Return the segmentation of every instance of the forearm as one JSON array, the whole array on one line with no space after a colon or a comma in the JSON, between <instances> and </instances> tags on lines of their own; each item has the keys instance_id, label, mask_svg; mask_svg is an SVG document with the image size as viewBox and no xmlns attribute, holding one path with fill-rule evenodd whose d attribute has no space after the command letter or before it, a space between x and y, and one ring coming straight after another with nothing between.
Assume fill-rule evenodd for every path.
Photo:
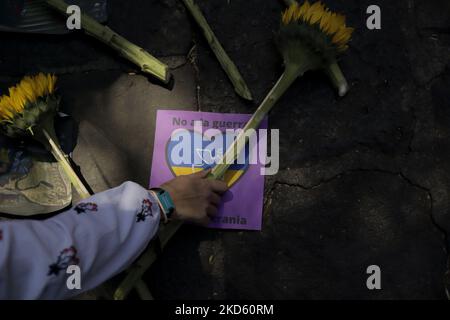
<instances>
[{"instance_id":1,"label":"forearm","mask_svg":"<svg viewBox=\"0 0 450 320\"><path fill-rule=\"evenodd\" d=\"M80 203L73 208L48 220L40 221L23 220L0 223L0 299L36 299L69 298L97 286L121 271L134 261L145 248L158 229L160 217L158 205L148 191L134 183L128 182L116 188L98 194ZM81 272L81 290L69 290L66 285L67 277L66 270L69 265L79 265Z\"/></svg>"}]
</instances>

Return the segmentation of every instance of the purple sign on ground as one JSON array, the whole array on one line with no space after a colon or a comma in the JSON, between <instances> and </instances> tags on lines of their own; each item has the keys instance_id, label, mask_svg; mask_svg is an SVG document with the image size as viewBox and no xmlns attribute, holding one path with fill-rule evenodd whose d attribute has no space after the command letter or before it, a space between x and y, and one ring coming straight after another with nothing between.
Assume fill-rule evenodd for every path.
<instances>
[{"instance_id":1,"label":"purple sign on ground","mask_svg":"<svg viewBox=\"0 0 450 320\"><path fill-rule=\"evenodd\" d=\"M233 130L242 129L252 115L169 110L158 110L157 115L153 157L150 183L150 187L157 187L176 176L190 174L213 167L233 141ZM238 159L231 165L224 178L231 188L223 197L218 216L213 219L209 226L213 228L255 230L261 230L264 189L264 178L262 174L266 157L267 140L265 135L258 134L258 142L251 147L247 146ZM266 118L259 129L267 129L267 119Z\"/></svg>"}]
</instances>

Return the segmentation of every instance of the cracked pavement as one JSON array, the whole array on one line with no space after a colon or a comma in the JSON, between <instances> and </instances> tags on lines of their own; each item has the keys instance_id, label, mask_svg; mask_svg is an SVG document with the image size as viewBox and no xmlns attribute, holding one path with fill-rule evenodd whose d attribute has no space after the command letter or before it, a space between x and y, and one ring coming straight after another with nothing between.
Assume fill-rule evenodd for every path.
<instances>
[{"instance_id":1,"label":"cracked pavement","mask_svg":"<svg viewBox=\"0 0 450 320\"><path fill-rule=\"evenodd\" d=\"M156 299L296 299L444 299L448 258L450 163L450 2L442 0L376 1L382 11L382 30L370 31L365 26L366 8L373 3L367 0L329 1L331 9L347 13L348 24L356 28L350 48L339 62L352 88L346 97L340 99L322 73L308 73L294 84L270 114L269 127L280 129L280 173L266 179L263 230L259 232L218 231L184 226L145 278ZM197 0L212 28L246 80L255 99L254 103L245 102L238 97L202 36L179 0L146 0L118 1L110 0L108 26L167 62L173 70L176 81L172 92L137 73L134 67L91 38L79 33L65 37L0 34L0 89L4 89L24 74L39 71L54 72L59 75L63 109L79 121L80 136L74 156L94 191L100 191L130 179L147 186L150 169L156 109L166 108L220 112L252 113L282 72L282 63L273 41L283 6L281 1ZM366 268L373 264L380 265L382 274L382 290L369 291L366 287Z\"/></svg>"}]
</instances>

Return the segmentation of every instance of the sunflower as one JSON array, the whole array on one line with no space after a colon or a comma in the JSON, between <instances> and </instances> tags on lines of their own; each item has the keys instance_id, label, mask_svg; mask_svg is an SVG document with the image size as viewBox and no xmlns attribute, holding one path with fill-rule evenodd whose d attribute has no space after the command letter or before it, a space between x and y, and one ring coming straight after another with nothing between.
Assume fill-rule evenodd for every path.
<instances>
[{"instance_id":1,"label":"sunflower","mask_svg":"<svg viewBox=\"0 0 450 320\"><path fill-rule=\"evenodd\" d=\"M344 15L332 12L319 1L311 5L307 0L301 5L294 3L282 13L282 24L286 26L290 24L299 25L303 25L308 28L314 27L310 31L310 37L309 41L314 44L317 38L322 38L322 34L326 35L330 44L334 46L338 52L344 52L348 47L347 43L350 39L354 29L346 26L346 19Z\"/></svg>"},{"instance_id":2,"label":"sunflower","mask_svg":"<svg viewBox=\"0 0 450 320\"><path fill-rule=\"evenodd\" d=\"M60 146L54 128L54 119L58 110L59 100L55 93L57 77L53 75L40 73L34 76L26 76L16 85L9 89L9 94L0 97L0 128L7 136L15 138L29 136L41 143L48 149L59 163L77 191L82 198L86 198L90 196L88 191L71 166Z\"/></svg>"},{"instance_id":3,"label":"sunflower","mask_svg":"<svg viewBox=\"0 0 450 320\"><path fill-rule=\"evenodd\" d=\"M9 88L9 93L0 97L0 124L2 129L8 136L15 137L22 136L33 132L33 128L38 125L43 118L54 115L57 110L58 100L55 94L56 76L49 74L40 73L34 76L26 76L15 86Z\"/></svg>"},{"instance_id":4,"label":"sunflower","mask_svg":"<svg viewBox=\"0 0 450 320\"><path fill-rule=\"evenodd\" d=\"M235 159L241 151L248 130L256 130L264 118L276 103L296 79L308 71L321 69L326 71L339 91L340 96L347 92L347 84L336 61L338 55L346 50L354 28L347 27L345 15L332 12L319 1L311 4L306 0L301 6L295 2L288 7L281 15L281 21L280 30L276 39L279 50L284 59L284 72L248 122L233 144L229 147L225 154L223 159ZM211 170L210 178L221 179L230 165L222 161Z\"/></svg>"},{"instance_id":5,"label":"sunflower","mask_svg":"<svg viewBox=\"0 0 450 320\"><path fill-rule=\"evenodd\" d=\"M285 65L292 64L300 66L303 72L310 70L323 69L336 62L337 56L348 49L348 44L354 29L346 25L346 19L344 15L332 12L319 1L311 4L307 0L301 5L294 3L287 8L282 14L280 30L277 39L278 46L285 61Z\"/></svg>"}]
</instances>

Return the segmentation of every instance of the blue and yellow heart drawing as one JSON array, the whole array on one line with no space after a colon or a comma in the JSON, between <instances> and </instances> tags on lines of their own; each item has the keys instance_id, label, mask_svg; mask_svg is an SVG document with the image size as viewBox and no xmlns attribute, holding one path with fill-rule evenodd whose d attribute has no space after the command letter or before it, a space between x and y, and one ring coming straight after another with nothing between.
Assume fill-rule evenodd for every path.
<instances>
[{"instance_id":1,"label":"blue and yellow heart drawing","mask_svg":"<svg viewBox=\"0 0 450 320\"><path fill-rule=\"evenodd\" d=\"M169 168L174 176L188 175L193 173L212 168L223 156L223 152L227 150L227 141L230 141L225 134L208 137L196 131L183 129L181 130L175 130L168 141L166 147L166 160ZM249 151L247 146L245 152L230 167L223 178L230 188L243 176L249 167Z\"/></svg>"}]
</instances>

